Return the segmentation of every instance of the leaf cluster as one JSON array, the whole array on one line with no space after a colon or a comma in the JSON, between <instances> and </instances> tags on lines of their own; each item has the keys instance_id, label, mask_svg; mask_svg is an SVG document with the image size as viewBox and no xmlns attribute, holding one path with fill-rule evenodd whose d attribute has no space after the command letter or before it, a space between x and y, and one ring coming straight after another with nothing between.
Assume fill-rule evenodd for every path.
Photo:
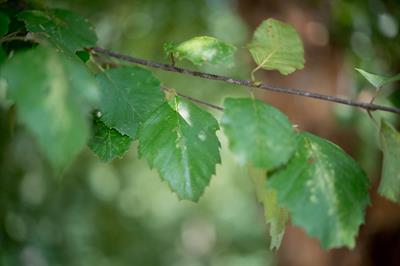
<instances>
[{"instance_id":1,"label":"leaf cluster","mask_svg":"<svg viewBox=\"0 0 400 266\"><path fill-rule=\"evenodd\" d=\"M209 184L217 164L221 163L220 144L216 133L221 127L229 141L230 150L235 154L239 163L252 169L250 173L256 187L257 197L264 205L266 221L270 224L271 248L278 248L284 233L285 225L290 216L294 224L304 228L309 235L316 237L324 248L345 246L354 247L359 226L363 223L365 209L369 202L367 176L357 163L339 147L328 141L306 132L298 132L285 114L271 105L252 97L244 98L225 98L222 118L218 121L212 114L170 90L166 94L162 83L149 71L137 66L126 66L102 61L107 58L93 52L97 39L93 26L79 15L67 10L52 9L48 10L27 10L11 17L0 13L0 43L28 42L32 44L29 49L13 51L12 44L7 51L1 49L6 55L0 71L1 83L6 87L7 97L17 108L18 122L24 125L35 137L43 153L57 172L64 170L86 145L102 160L107 162L122 157L134 141L138 142L139 157L146 159L150 167L156 169L161 177L177 195L180 199L198 201ZM267 19L257 28L248 48L257 65L252 74L259 69L276 70L286 75L304 67L304 50L300 37L292 26L274 19ZM170 43L165 46L166 52L177 60L186 59L197 65L206 64L232 65L236 47L212 37L200 36L176 45ZM383 195L399 203L400 197L400 178L397 164L400 148L400 134L385 121L381 122L381 147L384 153L383 177L379 191ZM14 32L9 32L8 24L13 20L23 21L24 27ZM386 81L367 74L367 79L374 84L383 85Z\"/></svg>"}]
</instances>

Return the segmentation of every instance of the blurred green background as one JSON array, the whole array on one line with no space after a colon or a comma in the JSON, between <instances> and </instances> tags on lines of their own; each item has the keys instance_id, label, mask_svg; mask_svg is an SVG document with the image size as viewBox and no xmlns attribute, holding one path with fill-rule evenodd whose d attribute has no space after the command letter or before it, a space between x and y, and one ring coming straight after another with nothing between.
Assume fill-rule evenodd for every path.
<instances>
[{"instance_id":1,"label":"blurred green background","mask_svg":"<svg viewBox=\"0 0 400 266\"><path fill-rule=\"evenodd\" d=\"M89 266L156 265L194 266L201 265L217 266L306 265L369 265L373 260L361 258L352 264L337 264L335 259L320 260L314 255L329 257L331 253L319 250L315 241L307 251L311 260L302 260L301 245L307 247L290 228L278 255L269 251L268 229L264 222L262 208L255 199L254 191L246 169L239 166L227 148L226 139L220 131L222 165L218 166L216 175L198 204L180 201L160 179L155 171L151 171L145 162L137 158L135 144L123 159L107 164L103 163L86 148L61 177L54 176L29 133L19 123L10 131L8 110L0 104L0 265L54 266L61 265ZM344 71L346 79L342 95L353 98L372 94L373 90L351 70L355 65L369 71L388 75L400 72L399 1L362 0L304 1L157 0L136 0L104 1L86 0L42 1L46 6L68 8L88 17L96 28L100 46L124 53L162 62L169 62L162 52L165 41L180 42L199 35L211 35L239 47L235 67L228 69L217 67L205 67L201 70L248 79L253 64L245 48L256 25L270 16L286 19L297 28L305 41L307 60L312 62L323 53L337 53L341 63L336 71L326 70L333 78ZM372 179L379 175L380 155L377 150L374 125L366 114L354 109L329 105L333 132L321 135L337 141L363 165ZM186 94L219 104L225 96L249 95L245 88L157 71L153 71L164 85ZM378 103L395 104L399 97L394 83L377 99ZM311 85L306 72L299 72L296 81L299 87ZM314 67L324 68L333 63L324 57ZM332 256L337 259L355 254L340 251ZM353 138L344 140L340 137L343 131ZM268 95L258 94L259 97L274 102ZM305 122L298 121L302 129L308 129ZM274 76L266 76L267 80L275 81ZM182 61L181 66L194 67ZM284 76L277 81L285 84ZM218 118L220 114L210 110ZM338 94L335 89L329 94Z\"/></svg>"}]
</instances>

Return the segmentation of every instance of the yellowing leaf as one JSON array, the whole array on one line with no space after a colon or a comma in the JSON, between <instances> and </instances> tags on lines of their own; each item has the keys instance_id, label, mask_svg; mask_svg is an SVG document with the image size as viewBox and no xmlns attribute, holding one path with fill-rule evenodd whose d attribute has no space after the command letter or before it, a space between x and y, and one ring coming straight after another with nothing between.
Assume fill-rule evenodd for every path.
<instances>
[{"instance_id":1,"label":"yellowing leaf","mask_svg":"<svg viewBox=\"0 0 400 266\"><path fill-rule=\"evenodd\" d=\"M378 191L380 195L381 195L395 202L400 203L400 139L400 134L389 123L382 119L380 130L380 145L384 156L383 160L382 175Z\"/></svg>"},{"instance_id":2,"label":"yellowing leaf","mask_svg":"<svg viewBox=\"0 0 400 266\"><path fill-rule=\"evenodd\" d=\"M250 177L252 178L255 188L258 201L263 204L264 208L264 214L266 223L270 226L269 230L269 234L271 238L270 249L278 249L280 245L285 232L285 227L288 220L288 211L280 206L278 203L276 191L267 184L265 170L259 169L249 166L250 171Z\"/></svg>"},{"instance_id":3,"label":"yellowing leaf","mask_svg":"<svg viewBox=\"0 0 400 266\"><path fill-rule=\"evenodd\" d=\"M260 26L255 30L252 42L248 46L253 58L258 66L253 72L261 68L268 70L277 70L282 74L287 75L298 69L302 69L304 66L304 50L301 39L294 28L290 25L271 18L262 22Z\"/></svg>"}]
</instances>

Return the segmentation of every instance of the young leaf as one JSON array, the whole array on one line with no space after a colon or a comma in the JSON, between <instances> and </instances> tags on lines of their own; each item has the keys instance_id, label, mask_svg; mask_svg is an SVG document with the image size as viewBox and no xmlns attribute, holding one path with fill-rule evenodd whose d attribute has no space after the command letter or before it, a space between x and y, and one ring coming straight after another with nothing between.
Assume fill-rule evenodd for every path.
<instances>
[{"instance_id":1,"label":"young leaf","mask_svg":"<svg viewBox=\"0 0 400 266\"><path fill-rule=\"evenodd\" d=\"M254 33L253 40L248 46L253 58L258 66L255 70L261 68L269 70L277 70L282 74L287 75L293 72L297 69L302 69L304 66L304 49L300 38L296 31L291 25L283 23L274 19L267 19L261 23Z\"/></svg>"},{"instance_id":2,"label":"young leaf","mask_svg":"<svg viewBox=\"0 0 400 266\"><path fill-rule=\"evenodd\" d=\"M89 132L87 117L89 112L89 108L97 103L98 97L97 85L94 78L78 60L74 61L63 56L51 48L40 46L17 54L3 65L0 76L7 82L7 92L8 98L16 102L18 115L20 119L35 136L42 149L54 167L58 170L67 165L73 158L85 145Z\"/></svg>"},{"instance_id":3,"label":"young leaf","mask_svg":"<svg viewBox=\"0 0 400 266\"><path fill-rule=\"evenodd\" d=\"M254 166L271 170L288 162L296 149L297 139L292 126L287 117L277 109L259 100L255 100L247 98L237 99L227 98L224 102L224 113L221 122L222 127L229 140L230 149L237 155L239 160L242 164L249 163Z\"/></svg>"},{"instance_id":4,"label":"young leaf","mask_svg":"<svg viewBox=\"0 0 400 266\"><path fill-rule=\"evenodd\" d=\"M146 158L152 168L156 168L161 176L177 194L180 199L185 199L193 201L197 201L203 193L210 180L211 177L215 172L216 163L220 163L219 149L220 145L215 133L218 129L218 124L212 115L196 106L175 96L170 103L165 103L151 113L140 127L138 132L139 146L139 155Z\"/></svg>"},{"instance_id":5,"label":"young leaf","mask_svg":"<svg viewBox=\"0 0 400 266\"><path fill-rule=\"evenodd\" d=\"M264 208L264 212L266 223L270 225L269 232L271 238L270 247L271 250L279 248L285 231L285 227L288 220L288 214L287 210L283 208L278 204L277 195L276 191L267 184L266 179L265 170L256 169L251 167L250 175L252 179L255 186L257 199L263 204Z\"/></svg>"},{"instance_id":6,"label":"young leaf","mask_svg":"<svg viewBox=\"0 0 400 266\"><path fill-rule=\"evenodd\" d=\"M350 156L334 144L308 133L300 133L299 138L299 147L295 155L286 166L271 175L268 183L277 191L279 203L288 209L294 224L303 227L308 234L319 239L321 244L325 248L345 246L354 247L358 226L364 222L364 210L369 202L368 191L368 180L364 172Z\"/></svg>"},{"instance_id":7,"label":"young leaf","mask_svg":"<svg viewBox=\"0 0 400 266\"><path fill-rule=\"evenodd\" d=\"M222 64L233 65L233 55L236 50L234 46L221 41L215 38L207 36L202 36L200 37L196 37L186 41L180 44L173 49L175 55L177 59L186 59L197 65L201 65L205 63L216 64ZM173 50L172 48L168 46L168 47L163 49Z\"/></svg>"},{"instance_id":8,"label":"young leaf","mask_svg":"<svg viewBox=\"0 0 400 266\"><path fill-rule=\"evenodd\" d=\"M122 158L123 154L128 150L132 140L131 138L125 135L120 134L117 130L110 128L103 123L98 117L93 120L93 130L92 137L88 144L92 151L99 156L100 159L106 162L111 161L116 158Z\"/></svg>"},{"instance_id":9,"label":"young leaf","mask_svg":"<svg viewBox=\"0 0 400 266\"><path fill-rule=\"evenodd\" d=\"M380 130L380 145L384 156L383 163L382 171L382 175L378 191L380 195L381 195L395 202L400 203L400 166L399 162L400 158L400 135L389 123L382 119Z\"/></svg>"},{"instance_id":10,"label":"young leaf","mask_svg":"<svg viewBox=\"0 0 400 266\"><path fill-rule=\"evenodd\" d=\"M44 33L46 37L66 48L73 53L84 48L95 46L97 41L97 37L93 27L88 20L73 12L61 9L52 9L48 11L32 10L24 11L18 14L18 18L24 21L25 24L28 31L38 33Z\"/></svg>"},{"instance_id":11,"label":"young leaf","mask_svg":"<svg viewBox=\"0 0 400 266\"><path fill-rule=\"evenodd\" d=\"M168 55L175 52L175 44L173 42L167 41L169 42L165 42L163 45L163 50L166 55Z\"/></svg>"},{"instance_id":12,"label":"young leaf","mask_svg":"<svg viewBox=\"0 0 400 266\"><path fill-rule=\"evenodd\" d=\"M130 136L133 139L135 139L137 129L147 112L152 111L164 101L163 95L160 89L160 82L148 71L136 66L124 67L110 69L100 73L97 77L100 86L101 98L100 110L102 114L101 120L109 127L117 129L121 134Z\"/></svg>"},{"instance_id":13,"label":"young leaf","mask_svg":"<svg viewBox=\"0 0 400 266\"><path fill-rule=\"evenodd\" d=\"M10 21L8 16L2 12L0 12L0 37L4 36L8 31L9 29L9 25Z\"/></svg>"},{"instance_id":14,"label":"young leaf","mask_svg":"<svg viewBox=\"0 0 400 266\"><path fill-rule=\"evenodd\" d=\"M389 83L394 82L400 80L400 73L392 77L386 77L379 75L374 74L367 72L364 70L357 68L354 69L356 70L368 81L377 89L379 89L383 86Z\"/></svg>"}]
</instances>

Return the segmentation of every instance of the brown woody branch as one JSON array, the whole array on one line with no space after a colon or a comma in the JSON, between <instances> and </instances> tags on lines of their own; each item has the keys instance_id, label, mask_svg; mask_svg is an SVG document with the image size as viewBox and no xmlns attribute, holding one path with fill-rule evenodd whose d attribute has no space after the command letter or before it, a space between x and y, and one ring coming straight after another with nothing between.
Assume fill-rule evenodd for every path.
<instances>
[{"instance_id":1,"label":"brown woody branch","mask_svg":"<svg viewBox=\"0 0 400 266\"><path fill-rule=\"evenodd\" d=\"M99 47L93 47L91 50L120 60L136 64L138 64L167 71L198 77L211 80L223 81L227 83L244 86L250 88L256 88L269 91L300 96L322 100L360 108L370 111L382 111L400 114L400 109L386 106L378 105L371 103L356 101L335 96L326 95L293 88L287 88L277 87L264 83L256 83L250 80L245 80L197 71L187 69L178 67L172 65L155 62L149 60L138 58L112 51Z\"/></svg>"}]
</instances>

